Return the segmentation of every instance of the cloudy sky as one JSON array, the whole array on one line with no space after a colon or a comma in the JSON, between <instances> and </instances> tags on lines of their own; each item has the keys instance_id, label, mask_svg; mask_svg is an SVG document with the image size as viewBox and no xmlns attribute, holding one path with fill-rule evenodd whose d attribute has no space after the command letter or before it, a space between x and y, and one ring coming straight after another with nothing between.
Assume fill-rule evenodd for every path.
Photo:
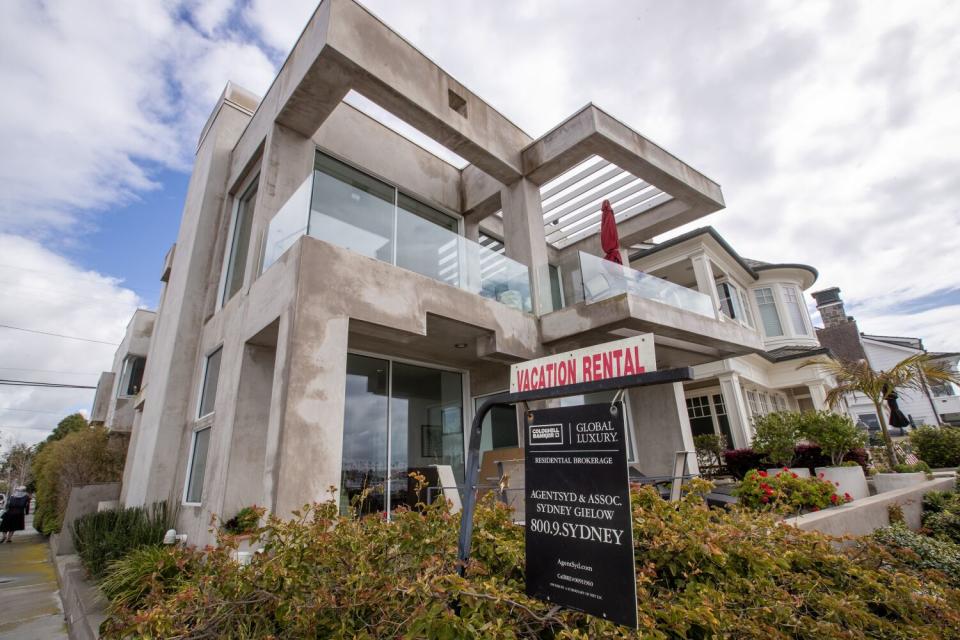
<instances>
[{"instance_id":1,"label":"cloudy sky","mask_svg":"<svg viewBox=\"0 0 960 640\"><path fill-rule=\"evenodd\" d=\"M921 336L931 350L960 350L955 329L960 312L960 278L956 247L960 226L960 3L691 1L683 2L505 2L368 0L370 10L536 138L591 100L721 183L729 208L696 224L712 224L746 257L813 264L822 274L816 288L838 285L864 332ZM314 0L238 1L13 0L0 4L0 141L0 379L35 380L94 386L135 307L156 305L162 257L174 240L198 132L227 79L264 93L316 4ZM63 414L90 407L92 391L0 386L0 435L32 442L41 439ZM8 327L73 336L63 338Z\"/></svg>"}]
</instances>

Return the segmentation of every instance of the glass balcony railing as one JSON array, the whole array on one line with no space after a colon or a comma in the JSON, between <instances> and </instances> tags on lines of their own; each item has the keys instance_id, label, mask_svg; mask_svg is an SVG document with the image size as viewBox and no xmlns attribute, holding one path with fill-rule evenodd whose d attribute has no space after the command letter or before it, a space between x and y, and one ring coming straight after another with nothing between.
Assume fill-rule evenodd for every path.
<instances>
[{"instance_id":1,"label":"glass balcony railing","mask_svg":"<svg viewBox=\"0 0 960 640\"><path fill-rule=\"evenodd\" d=\"M716 318L710 297L699 292L629 268L590 254L579 252L573 266L576 273L570 280L572 291L572 303L583 302L592 303L625 293L654 301L711 318Z\"/></svg>"},{"instance_id":2,"label":"glass balcony railing","mask_svg":"<svg viewBox=\"0 0 960 640\"><path fill-rule=\"evenodd\" d=\"M434 222L430 209L403 195L391 199L390 193L361 190L317 171L313 180L307 179L270 222L265 239L261 273L272 264L303 235L308 235L457 287L525 312L532 312L529 272L526 266L480 245L443 226L445 217L455 225L455 220L445 215Z\"/></svg>"}]
</instances>

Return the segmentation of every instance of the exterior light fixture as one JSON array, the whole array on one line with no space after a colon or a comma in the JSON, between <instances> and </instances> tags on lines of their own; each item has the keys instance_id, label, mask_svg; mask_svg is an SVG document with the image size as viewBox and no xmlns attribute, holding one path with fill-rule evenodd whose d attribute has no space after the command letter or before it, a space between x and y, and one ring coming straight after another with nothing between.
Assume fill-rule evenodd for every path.
<instances>
[{"instance_id":1,"label":"exterior light fixture","mask_svg":"<svg viewBox=\"0 0 960 640\"><path fill-rule=\"evenodd\" d=\"M456 343L454 346L455 348L460 349L466 348L468 345L469 344L465 343L460 342L462 343Z\"/></svg>"}]
</instances>

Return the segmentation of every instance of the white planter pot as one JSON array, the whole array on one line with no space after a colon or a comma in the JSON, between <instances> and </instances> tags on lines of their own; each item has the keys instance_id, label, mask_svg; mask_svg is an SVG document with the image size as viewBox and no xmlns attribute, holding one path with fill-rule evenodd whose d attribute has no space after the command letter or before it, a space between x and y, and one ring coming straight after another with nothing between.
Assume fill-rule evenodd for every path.
<instances>
[{"instance_id":1,"label":"white planter pot","mask_svg":"<svg viewBox=\"0 0 960 640\"><path fill-rule=\"evenodd\" d=\"M810 477L810 472L808 468L805 467L801 468L790 468L789 471L796 474L799 477L804 477L802 478ZM774 477L778 474L784 472L783 466L776 468L771 468L767 469L768 476Z\"/></svg>"},{"instance_id":2,"label":"white planter pot","mask_svg":"<svg viewBox=\"0 0 960 640\"><path fill-rule=\"evenodd\" d=\"M879 473L874 476L874 486L878 494L905 488L919 484L927 480L925 472L914 472L912 473Z\"/></svg>"},{"instance_id":3,"label":"white planter pot","mask_svg":"<svg viewBox=\"0 0 960 640\"><path fill-rule=\"evenodd\" d=\"M870 497L869 489L862 466L856 466L818 467L814 470L818 477L823 473L823 478L835 484L837 493L841 496L847 492L855 500Z\"/></svg>"}]
</instances>

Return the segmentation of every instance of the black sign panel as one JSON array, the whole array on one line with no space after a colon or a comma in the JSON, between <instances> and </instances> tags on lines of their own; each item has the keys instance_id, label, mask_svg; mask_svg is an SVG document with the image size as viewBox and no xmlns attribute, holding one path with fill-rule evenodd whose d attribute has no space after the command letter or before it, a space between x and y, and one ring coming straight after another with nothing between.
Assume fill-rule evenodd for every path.
<instances>
[{"instance_id":1,"label":"black sign panel","mask_svg":"<svg viewBox=\"0 0 960 640\"><path fill-rule=\"evenodd\" d=\"M599 404L531 411L527 413L525 444L526 590L528 595L595 615L629 627L637 628L636 585L627 465L626 438L622 404Z\"/></svg>"}]
</instances>

